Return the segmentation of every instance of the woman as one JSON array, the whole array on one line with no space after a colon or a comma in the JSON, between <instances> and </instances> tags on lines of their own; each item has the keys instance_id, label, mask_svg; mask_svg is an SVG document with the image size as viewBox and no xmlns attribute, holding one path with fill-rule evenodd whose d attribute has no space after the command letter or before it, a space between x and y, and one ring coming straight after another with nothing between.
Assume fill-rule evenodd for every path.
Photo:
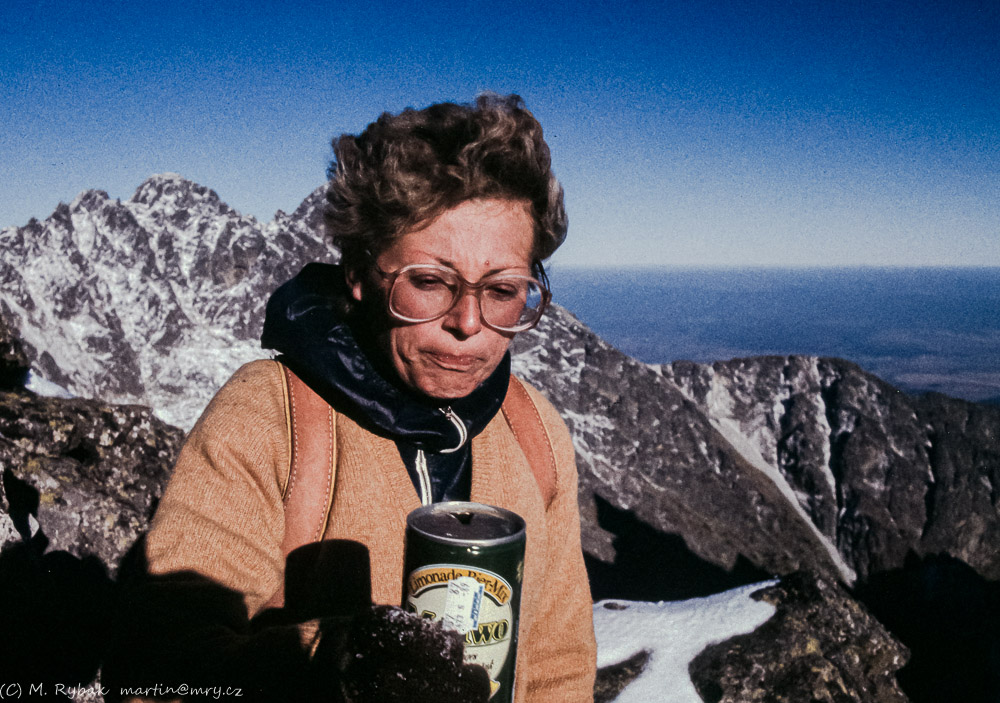
<instances>
[{"instance_id":1,"label":"woman","mask_svg":"<svg viewBox=\"0 0 1000 703\"><path fill-rule=\"evenodd\" d=\"M188 438L145 545L148 574L130 602L158 604L133 611L132 621L152 623L158 660L199 667L200 681L232 676L274 696L308 679L348 700L486 699L489 692L480 668L461 665L454 638L402 611L364 607L365 603L400 604L405 516L422 503L467 499L511 509L526 520L528 538L521 609L516 701L592 701L595 651L589 593L580 545L575 466L568 432L554 410L534 389L528 390L551 442L556 465L555 492L547 501L500 408L511 382L508 347L515 334L536 325L548 300L542 263L559 245L567 232L561 189L553 174L540 126L517 97L482 96L472 105L443 104L381 117L360 135L335 139L327 217L329 231L342 253L341 267L313 264L279 289L268 303L263 342L282 356L246 365L220 390ZM289 477L290 445L283 364L336 410L336 474L327 527L308 567L301 567L281 550L285 517L282 495ZM447 658L407 660L446 641ZM347 582L348 563L356 563L365 594ZM214 603L192 614L191 601ZM147 680L157 669L138 666ZM409 646L382 646L403 639Z\"/></svg>"}]
</instances>

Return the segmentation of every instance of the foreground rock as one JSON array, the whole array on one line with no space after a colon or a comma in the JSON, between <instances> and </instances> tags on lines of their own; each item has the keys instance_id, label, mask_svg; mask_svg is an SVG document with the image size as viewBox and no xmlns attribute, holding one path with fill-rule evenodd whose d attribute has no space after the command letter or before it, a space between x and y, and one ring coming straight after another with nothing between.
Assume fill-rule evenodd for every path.
<instances>
[{"instance_id":1,"label":"foreground rock","mask_svg":"<svg viewBox=\"0 0 1000 703\"><path fill-rule=\"evenodd\" d=\"M907 651L883 626L838 586L807 574L801 573L785 577L777 584L752 595L777 607L777 614L753 632L709 647L691 662L691 679L705 703L797 703L801 701L832 703L906 703L908 699L896 684L895 673L906 663Z\"/></svg>"},{"instance_id":2,"label":"foreground rock","mask_svg":"<svg viewBox=\"0 0 1000 703\"><path fill-rule=\"evenodd\" d=\"M165 485L184 433L159 421L147 407L113 405L82 399L43 398L27 392L0 391L0 464L3 468L4 499L0 508L21 537L34 537L41 529L50 549L64 551L78 558L95 557L112 570L145 527Z\"/></svg>"},{"instance_id":3,"label":"foreground rock","mask_svg":"<svg viewBox=\"0 0 1000 703\"><path fill-rule=\"evenodd\" d=\"M74 686L94 680L106 643L115 601L114 571L127 550L146 526L167 479L183 433L157 419L149 409L136 406L117 406L90 400L43 398L23 390L0 390L0 634L0 668L10 680L41 686L51 700L67 700L55 686Z\"/></svg>"},{"instance_id":4,"label":"foreground rock","mask_svg":"<svg viewBox=\"0 0 1000 703\"><path fill-rule=\"evenodd\" d=\"M938 703L942 701L962 701L966 703L996 703L1000 698L1000 582L986 580L962 560L944 554L920 558L911 553L903 568L874 576L855 594L879 620L911 649L910 660L896 678L914 703Z\"/></svg>"}]
</instances>

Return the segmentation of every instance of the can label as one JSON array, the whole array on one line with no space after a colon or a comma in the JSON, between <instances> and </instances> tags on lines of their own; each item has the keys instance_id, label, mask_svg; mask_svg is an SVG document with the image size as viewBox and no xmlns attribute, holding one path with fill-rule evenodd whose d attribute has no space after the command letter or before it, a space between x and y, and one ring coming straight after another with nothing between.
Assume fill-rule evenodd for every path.
<instances>
[{"instance_id":1,"label":"can label","mask_svg":"<svg viewBox=\"0 0 1000 703\"><path fill-rule=\"evenodd\" d=\"M510 654L513 629L512 592L511 585L499 575L490 571L452 564L434 564L414 571L408 576L408 608L422 616L442 621L443 625L457 631L465 637L465 662L482 665L489 673L494 690L499 686L497 679Z\"/></svg>"}]
</instances>

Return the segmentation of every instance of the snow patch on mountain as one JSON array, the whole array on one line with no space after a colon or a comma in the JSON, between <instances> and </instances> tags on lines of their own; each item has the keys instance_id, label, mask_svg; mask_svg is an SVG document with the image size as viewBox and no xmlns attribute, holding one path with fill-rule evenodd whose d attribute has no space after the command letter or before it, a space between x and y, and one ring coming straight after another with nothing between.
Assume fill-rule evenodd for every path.
<instances>
[{"instance_id":1,"label":"snow patch on mountain","mask_svg":"<svg viewBox=\"0 0 1000 703\"><path fill-rule=\"evenodd\" d=\"M40 396L68 399L74 397L71 393L61 386L48 380L34 372L29 372L25 381L24 388Z\"/></svg>"},{"instance_id":2,"label":"snow patch on mountain","mask_svg":"<svg viewBox=\"0 0 1000 703\"><path fill-rule=\"evenodd\" d=\"M772 398L753 398L747 389L773 386L757 378L753 368L737 368L728 375L717 374L713 367L706 365L696 387L693 381L683 378L677 385L686 396L706 408L710 423L748 462L771 480L814 533L847 583L853 583L858 575L845 561L831 538L818 527L806 508L815 493L795 489L779 465L778 437L788 405L794 397L802 396L814 406L811 416L821 428L827 440L822 444L823 463L820 469L828 491L836 495L837 483L830 466L831 458L829 438L832 433L819 393L812 395L800 393L803 388L820 386L817 358L808 358L808 369L792 371L793 378L784 377ZM744 409L749 406L754 409L751 413Z\"/></svg>"},{"instance_id":3,"label":"snow patch on mountain","mask_svg":"<svg viewBox=\"0 0 1000 703\"><path fill-rule=\"evenodd\" d=\"M690 661L708 646L754 630L775 614L776 607L768 603L752 599L749 595L777 582L771 581L742 587L707 597L680 601L651 603L615 600L607 600L596 603L593 610L598 649L598 668L625 661L636 654L645 651L650 655L643 672L625 688L616 699L615 703L703 703L688 674Z\"/></svg>"},{"instance_id":4,"label":"snow patch on mountain","mask_svg":"<svg viewBox=\"0 0 1000 703\"><path fill-rule=\"evenodd\" d=\"M809 497L804 494L800 497L792 488L781 472L764 460L757 446L740 432L739 426L730 418L720 417L710 417L711 424L734 448L742 454L749 464L767 476L786 497L791 505L802 517L804 524L810 527L840 572L845 582L851 584L856 580L856 573L843 559L836 547L828 537L820 531L802 506L802 498Z\"/></svg>"}]
</instances>

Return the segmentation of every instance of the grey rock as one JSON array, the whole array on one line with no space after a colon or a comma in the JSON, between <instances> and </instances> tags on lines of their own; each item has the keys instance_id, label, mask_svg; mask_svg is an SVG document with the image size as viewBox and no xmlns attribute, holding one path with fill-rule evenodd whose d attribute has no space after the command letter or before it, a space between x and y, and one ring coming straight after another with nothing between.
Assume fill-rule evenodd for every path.
<instances>
[{"instance_id":1,"label":"grey rock","mask_svg":"<svg viewBox=\"0 0 1000 703\"><path fill-rule=\"evenodd\" d=\"M42 398L26 391L0 393L0 464L3 468L5 495L0 507L0 533L4 521L16 528L16 532L6 531L5 541L37 535L40 529L50 550L64 551L78 558L97 556L109 569L113 569L146 526L165 485L183 437L183 432L158 420L147 407L121 406L83 399Z\"/></svg>"},{"instance_id":2,"label":"grey rock","mask_svg":"<svg viewBox=\"0 0 1000 703\"><path fill-rule=\"evenodd\" d=\"M906 664L908 652L883 626L841 588L835 584L805 573L797 573L784 577L780 583L757 592L752 597L773 604L777 609L776 614L753 632L707 648L692 661L689 668L695 688L706 703L797 703L803 701L834 703L904 703L909 700L896 683L895 673Z\"/></svg>"},{"instance_id":3,"label":"grey rock","mask_svg":"<svg viewBox=\"0 0 1000 703\"><path fill-rule=\"evenodd\" d=\"M926 521L916 553L924 555L948 554L973 567L980 575L992 581L1000 581L1000 431L1000 407L966 402L937 394L931 394L913 401L917 414L927 426L927 452L934 479L925 495Z\"/></svg>"},{"instance_id":4,"label":"grey rock","mask_svg":"<svg viewBox=\"0 0 1000 703\"><path fill-rule=\"evenodd\" d=\"M661 368L700 407L710 412L717 423L729 423L758 450L761 460L781 473L815 526L836 545L843 558L860 577L902 567L907 554L949 553L967 562L988 578L1000 577L1000 491L1000 441L994 429L1000 422L1000 409L935 394L912 398L848 361L810 357L758 357L710 364L675 363Z\"/></svg>"}]
</instances>

